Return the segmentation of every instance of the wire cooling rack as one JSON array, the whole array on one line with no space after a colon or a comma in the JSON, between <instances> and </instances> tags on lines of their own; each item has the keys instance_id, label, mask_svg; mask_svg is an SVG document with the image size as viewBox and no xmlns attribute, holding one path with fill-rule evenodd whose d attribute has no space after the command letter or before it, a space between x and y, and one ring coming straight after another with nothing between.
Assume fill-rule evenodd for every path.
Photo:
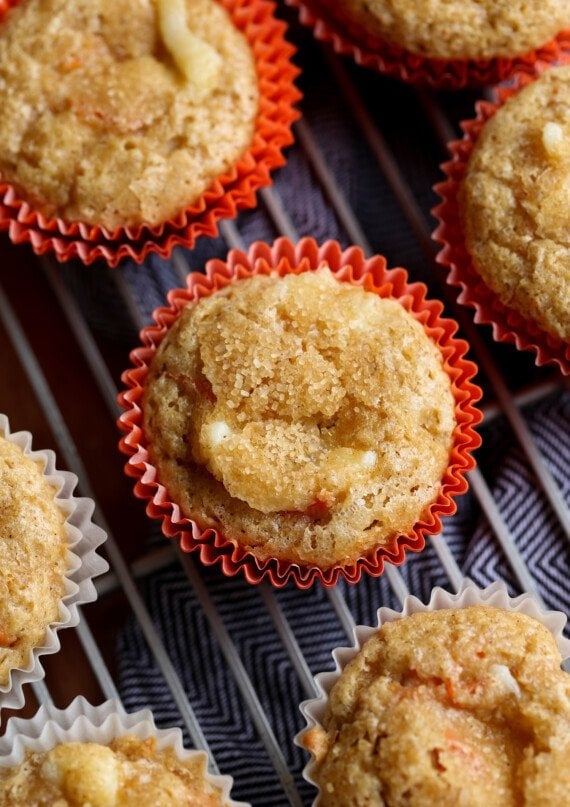
<instances>
[{"instance_id":1,"label":"wire cooling rack","mask_svg":"<svg viewBox=\"0 0 570 807\"><path fill-rule=\"evenodd\" d=\"M129 618L154 671L148 678L167 704L164 721L182 726L190 743L209 752L212 769L235 775L234 795L257 804L310 804L313 790L301 781L303 758L291 738L301 725L297 700L315 695L314 676L334 646L348 642L354 623L363 617L350 606L346 586L301 593L290 587L277 593L266 583L252 589L242 580L225 580L217 570L205 570L162 538L133 497L115 444L119 376L139 330L150 321L150 312L164 302L168 288L184 285L188 270L199 270L209 257L225 257L229 248L246 248L254 239L334 238L387 256L389 266L403 265L446 303L446 313L458 319L486 388L484 438L499 417L512 443L518 443L526 469L567 537L570 536L570 515L564 493L546 465L521 410L526 405L564 392L564 382L554 371L536 369L530 356L493 344L487 330L473 326L471 312L458 308L434 259L437 250L429 235L435 225L428 212L436 201L431 186L440 179L438 164L446 157L445 143L459 135L458 120L472 115L475 93L435 94L398 84L340 60L291 21L291 38L298 44L304 117L295 126L296 143L270 189L261 192L257 209L221 225L219 238L199 242L194 251L177 250L169 262L152 257L142 267L127 264L116 271L103 266L59 265L2 241L0 290L0 410L8 415L13 429L30 429L37 447L53 446L60 464L78 475L80 494L94 498L95 520L108 532L106 548L112 571L98 581L99 602L86 608L76 630L63 633L61 654L46 660L47 677L29 692L24 713L53 700L61 706L84 691L94 700L122 696L129 708L141 699L116 651L116 635ZM158 573L175 568L200 627L192 636L196 644L182 649L194 661L182 668L173 651L167 625L158 625L144 598ZM493 551L503 556L515 587L538 594L533 566L525 562L483 471L470 472L470 507L488 521L494 535ZM448 533L428 539L434 578L456 590L463 576ZM208 719L196 706L202 679L189 683L188 674L216 678L218 665L236 697ZM400 570L387 565L383 580L376 582L376 603L397 606L410 591ZM260 616L248 629L255 638L258 655L250 654L230 612L234 606L250 620L253 607ZM240 712L242 753L228 754L230 724ZM318 654L312 646L315 626L322 628ZM283 672L284 685L270 681L274 668ZM311 604L303 616L298 614L304 596ZM279 698L281 717L272 709Z\"/></svg>"}]
</instances>

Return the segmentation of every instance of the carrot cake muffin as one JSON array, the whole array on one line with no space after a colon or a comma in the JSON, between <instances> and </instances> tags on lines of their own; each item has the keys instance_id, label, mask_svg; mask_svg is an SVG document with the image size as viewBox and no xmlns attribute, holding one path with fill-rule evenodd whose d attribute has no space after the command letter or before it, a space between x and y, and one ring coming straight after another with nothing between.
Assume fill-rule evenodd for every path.
<instances>
[{"instance_id":1,"label":"carrot cake muffin","mask_svg":"<svg viewBox=\"0 0 570 807\"><path fill-rule=\"evenodd\" d=\"M18 194L44 215L113 228L139 224L156 225L171 218L190 205L241 156L251 142L258 108L258 86L252 52L244 36L236 29L225 9L214 0L87 0L21 0L0 25L0 176L14 185Z\"/></svg>"},{"instance_id":2,"label":"carrot cake muffin","mask_svg":"<svg viewBox=\"0 0 570 807\"><path fill-rule=\"evenodd\" d=\"M304 745L315 755L316 772L310 773L321 789L319 804L325 807L388 807L392 805L457 807L526 807L569 803L570 791L570 676L560 669L561 656L553 636L545 626L530 616L481 605L457 610L422 612L382 625L345 668L332 689L321 726L315 726L302 736Z\"/></svg>"},{"instance_id":3,"label":"carrot cake muffin","mask_svg":"<svg viewBox=\"0 0 570 807\"><path fill-rule=\"evenodd\" d=\"M10 670L27 666L31 650L42 644L47 627L58 619L60 601L64 594L64 580L67 562L67 539L64 525L65 515L56 503L54 489L45 478L39 465L25 455L16 444L0 436L0 687L8 683Z\"/></svg>"},{"instance_id":4,"label":"carrot cake muffin","mask_svg":"<svg viewBox=\"0 0 570 807\"><path fill-rule=\"evenodd\" d=\"M550 69L506 102L485 125L470 156L459 196L460 212L467 246L474 268L504 304L537 323L542 330L564 341L570 341L570 66Z\"/></svg>"},{"instance_id":5,"label":"carrot cake muffin","mask_svg":"<svg viewBox=\"0 0 570 807\"><path fill-rule=\"evenodd\" d=\"M499 56L510 57L524 54L544 44L570 25L570 10L566 0L425 0L420 4L412 0L338 0L340 8L358 22L363 28L390 43L401 47L410 52L430 57L448 59L486 59Z\"/></svg>"},{"instance_id":6,"label":"carrot cake muffin","mask_svg":"<svg viewBox=\"0 0 570 807\"><path fill-rule=\"evenodd\" d=\"M397 302L335 279L325 266L318 271L280 277L263 275L237 281L195 304L188 304L163 340L150 365L143 398L144 426L150 457L171 499L203 528L216 527L224 537L263 559L276 558L325 568L353 561L411 529L438 494L449 459L455 422L455 403L439 349L427 336L422 326Z\"/></svg>"},{"instance_id":7,"label":"carrot cake muffin","mask_svg":"<svg viewBox=\"0 0 570 807\"><path fill-rule=\"evenodd\" d=\"M171 749L157 751L155 739L140 740L133 736L126 736L112 741L107 745L73 742L59 745L47 752L29 753L23 763L12 769L0 769L0 804L4 807L86 807L118 807L122 805L136 805L142 807L221 807L230 803L223 796L222 791L205 779L205 763L201 757L180 761Z\"/></svg>"}]
</instances>

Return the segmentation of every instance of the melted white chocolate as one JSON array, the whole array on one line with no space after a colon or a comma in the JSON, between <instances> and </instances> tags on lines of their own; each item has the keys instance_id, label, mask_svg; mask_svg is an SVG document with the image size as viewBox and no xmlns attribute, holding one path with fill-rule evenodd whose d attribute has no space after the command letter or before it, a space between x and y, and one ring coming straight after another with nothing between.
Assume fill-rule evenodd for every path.
<instances>
[{"instance_id":1,"label":"melted white chocolate","mask_svg":"<svg viewBox=\"0 0 570 807\"><path fill-rule=\"evenodd\" d=\"M160 34L164 43L171 55L177 66L188 82L192 84L203 98L210 93L217 84L221 69L222 60L219 54L213 47L193 33L188 27L184 0L157 0L157 8Z\"/></svg>"}]
</instances>

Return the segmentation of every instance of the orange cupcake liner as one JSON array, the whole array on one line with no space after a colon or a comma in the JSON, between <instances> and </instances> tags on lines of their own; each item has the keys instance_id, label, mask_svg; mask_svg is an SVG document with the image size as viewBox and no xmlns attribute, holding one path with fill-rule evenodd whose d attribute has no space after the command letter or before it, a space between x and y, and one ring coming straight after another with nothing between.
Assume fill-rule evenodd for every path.
<instances>
[{"instance_id":1,"label":"orange cupcake liner","mask_svg":"<svg viewBox=\"0 0 570 807\"><path fill-rule=\"evenodd\" d=\"M286 163L282 150L293 142L292 124L300 116L294 106L302 96L293 83L300 70L290 61L296 49L285 39L286 24L274 17L275 4L267 0L217 0L229 13L235 25L245 36L252 49L259 83L260 102L253 139L248 149L232 168L215 180L196 202L168 221L155 226L120 227L113 231L81 222L67 222L58 218L47 218L21 199L13 186L0 180L0 231L5 230L15 244L29 243L36 254L52 254L61 262L77 258L88 265L101 258L114 268L122 259L131 259L140 264L151 252L167 259L176 246L192 248L198 237L205 235L215 237L218 233L218 223L221 219L235 218L239 210L256 206L256 191L272 183L271 172ZM10 7L17 5L20 0L0 0L0 23Z\"/></svg>"},{"instance_id":2,"label":"orange cupcake liner","mask_svg":"<svg viewBox=\"0 0 570 807\"><path fill-rule=\"evenodd\" d=\"M498 83L507 79L518 69L531 69L537 61L552 63L558 60L562 51L570 46L570 31L561 32L556 38L529 53L511 58L499 57L484 60L468 59L445 59L424 57L387 42L365 30L360 25L338 9L331 10L331 5L322 0L285 0L286 4L297 9L301 23L312 29L316 39L330 44L338 55L349 55L360 65L412 84L445 90L455 90Z\"/></svg>"},{"instance_id":3,"label":"orange cupcake liner","mask_svg":"<svg viewBox=\"0 0 570 807\"><path fill-rule=\"evenodd\" d=\"M142 346L131 352L132 367L123 373L122 380L128 389L120 394L119 403L125 410L117 423L124 434L120 442L120 450L129 456L125 469L126 474L135 479L134 495L147 501L146 510L151 518L161 519L163 532L169 538L180 537L180 547L187 552L197 552L204 565L219 564L224 574L231 576L241 572L249 583L256 584L267 578L275 587L283 587L290 579L303 590L317 581L330 588L341 578L356 584L364 572L376 577L383 573L385 563L402 565L407 551L418 552L425 547L425 536L441 532L441 517L453 514L456 509L454 498L468 490L465 474L476 465L471 453L480 445L480 439L474 428L483 417L474 405L481 396L481 389L471 382L478 368L464 358L469 344L455 337L457 323L441 316L443 306L439 301L425 299L426 287L420 283L408 284L406 270L399 268L388 270L383 256L366 259L360 248L352 247L344 251L336 241L329 241L320 246L309 237L295 244L281 237L272 246L261 242L254 243L247 252L231 250L226 261L213 260L206 263L205 274L195 272L187 276L187 289L174 289L168 295L169 306L157 309L153 316L155 323L141 331ZM306 566L273 558L262 561L212 528L202 529L196 520L183 515L178 504L172 500L150 459L143 427L142 398L150 363L160 343L185 306L211 294L237 280L259 274L296 274L317 269L326 263L338 279L385 297L396 299L422 326L441 351L444 367L451 380L457 422L449 465L443 477L439 495L408 534L398 535L392 542L345 566L335 566L325 570L315 565Z\"/></svg>"},{"instance_id":4,"label":"orange cupcake liner","mask_svg":"<svg viewBox=\"0 0 570 807\"><path fill-rule=\"evenodd\" d=\"M457 302L475 309L475 323L492 325L493 338L498 342L514 344L519 350L528 350L534 352L536 365L555 364L564 375L570 375L570 345L540 329L536 323L523 317L519 312L504 305L495 293L484 282L473 266L472 260L466 248L464 234L459 215L458 198L459 189L466 172L467 164L483 126L508 99L537 78L548 65L539 64L530 72L518 71L509 86L495 88L495 102L480 101L476 105L476 117L461 123L464 134L463 139L447 144L453 158L441 166L447 178L433 187L443 201L432 210L439 223L432 236L442 247L436 258L437 262L449 268L447 284L461 289ZM560 59L561 64L570 64L570 53Z\"/></svg>"}]
</instances>

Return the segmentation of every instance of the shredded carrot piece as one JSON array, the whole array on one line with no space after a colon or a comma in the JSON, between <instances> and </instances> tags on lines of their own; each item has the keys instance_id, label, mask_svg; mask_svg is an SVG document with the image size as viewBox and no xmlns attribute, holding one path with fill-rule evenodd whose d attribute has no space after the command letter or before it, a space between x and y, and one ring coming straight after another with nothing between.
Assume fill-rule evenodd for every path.
<instances>
[{"instance_id":1,"label":"shredded carrot piece","mask_svg":"<svg viewBox=\"0 0 570 807\"><path fill-rule=\"evenodd\" d=\"M17 637L11 635L0 629L0 647L5 647L7 648L12 646L17 642Z\"/></svg>"},{"instance_id":2,"label":"shredded carrot piece","mask_svg":"<svg viewBox=\"0 0 570 807\"><path fill-rule=\"evenodd\" d=\"M64 61L60 63L59 68L60 72L67 73L71 72L76 69L82 66L83 62L78 57L74 56L68 56Z\"/></svg>"}]
</instances>

